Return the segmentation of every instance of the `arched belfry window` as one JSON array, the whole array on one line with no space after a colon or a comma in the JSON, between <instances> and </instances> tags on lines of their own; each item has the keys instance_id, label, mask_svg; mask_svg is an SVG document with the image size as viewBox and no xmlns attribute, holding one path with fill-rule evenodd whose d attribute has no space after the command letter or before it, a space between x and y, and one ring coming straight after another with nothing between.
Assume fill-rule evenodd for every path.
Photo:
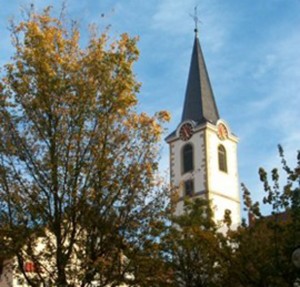
<instances>
[{"instance_id":1,"label":"arched belfry window","mask_svg":"<svg viewBox=\"0 0 300 287\"><path fill-rule=\"evenodd\" d=\"M185 173L191 171L193 171L194 167L193 156L193 146L191 144L187 144L183 147L182 154L182 158L183 168L182 172Z\"/></svg>"},{"instance_id":2,"label":"arched belfry window","mask_svg":"<svg viewBox=\"0 0 300 287\"><path fill-rule=\"evenodd\" d=\"M227 172L227 159L226 150L224 146L223 145L219 145L218 148L218 154L219 170L220 170L224 172Z\"/></svg>"}]
</instances>

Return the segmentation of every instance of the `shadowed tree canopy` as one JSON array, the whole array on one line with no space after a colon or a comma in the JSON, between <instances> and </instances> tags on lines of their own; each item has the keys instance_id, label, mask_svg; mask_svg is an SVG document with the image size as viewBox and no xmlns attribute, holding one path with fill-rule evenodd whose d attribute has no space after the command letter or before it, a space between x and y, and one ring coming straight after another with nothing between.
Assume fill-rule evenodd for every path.
<instances>
[{"instance_id":1,"label":"shadowed tree canopy","mask_svg":"<svg viewBox=\"0 0 300 287\"><path fill-rule=\"evenodd\" d=\"M163 111L151 116L135 111L140 84L136 81L132 68L138 58L137 39L123 33L117 40L111 40L106 32L99 35L92 33L86 48L79 46L80 34L77 26L51 16L51 9L47 8L40 14L30 11L26 20L12 26L12 42L16 50L12 61L4 67L4 74L0 84L0 257L10 260L18 272L23 273L27 282L32 286L42 283L54 286L89 286L93 282L97 282L98 286L114 286L125 282L129 285L135 285L134 276L127 276L134 270L137 258L142 258L146 243L155 242L157 234L151 230L162 217L167 194L160 185L156 177L158 154L158 143L163 130L161 123L169 119L168 113ZM34 274L25 273L24 264L28 260L36 266Z\"/></svg>"},{"instance_id":2,"label":"shadowed tree canopy","mask_svg":"<svg viewBox=\"0 0 300 287\"><path fill-rule=\"evenodd\" d=\"M171 224L161 241L163 259L167 267L166 271L170 274L167 286L204 287L219 287L223 286L240 287L280 287L299 286L295 282L300 279L300 270L295 267L292 262L293 251L300 246L300 152L298 152L296 165L293 169L287 164L282 148L278 147L282 165L282 171L274 168L269 175L263 168L259 168L259 176L263 185L264 195L262 203L254 202L248 189L242 185L245 210L249 213L250 220L248 224L244 223L236 229L231 228L230 210L225 212L223 223L218 224L212 220L212 212L211 203L199 197L191 202L187 201L184 212L178 216L171 216ZM267 215L262 215L261 206L267 207L269 211ZM227 229L223 228L223 234L219 228L227 224Z\"/></svg>"},{"instance_id":3,"label":"shadowed tree canopy","mask_svg":"<svg viewBox=\"0 0 300 287\"><path fill-rule=\"evenodd\" d=\"M229 232L228 240L232 247L231 254L228 258L228 268L230 281L227 286L248 287L265 286L286 287L299 285L293 285L298 277L300 279L300 270L295 267L292 262L292 254L296 247L300 245L300 151L297 155L297 163L295 168L292 168L288 165L284 156L283 149L279 145L279 153L282 164L282 172L275 167L269 175L263 168L259 168L259 174L265 194L262 204L268 206L271 213L266 216L262 215L259 202L253 202L249 190L243 185L245 210L249 215L249 225L243 224L236 232Z\"/></svg>"},{"instance_id":4,"label":"shadowed tree canopy","mask_svg":"<svg viewBox=\"0 0 300 287\"><path fill-rule=\"evenodd\" d=\"M226 241L222 233L217 229L222 225L216 223L213 219L213 211L211 207L211 203L207 199L197 198L192 201L186 201L183 214L177 216L175 215L171 217L172 225L162 240L165 252L165 258L166 264L171 271L170 282L170 286L201 287L209 287L222 286L227 274L225 261L222 253L224 248L226 248Z\"/></svg>"}]
</instances>

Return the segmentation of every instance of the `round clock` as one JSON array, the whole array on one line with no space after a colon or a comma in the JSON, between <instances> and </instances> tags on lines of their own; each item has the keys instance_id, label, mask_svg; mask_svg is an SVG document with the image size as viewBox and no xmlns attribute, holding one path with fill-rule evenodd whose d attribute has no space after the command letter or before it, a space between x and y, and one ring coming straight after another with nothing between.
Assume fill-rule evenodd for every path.
<instances>
[{"instance_id":1,"label":"round clock","mask_svg":"<svg viewBox=\"0 0 300 287\"><path fill-rule=\"evenodd\" d=\"M185 141L189 140L192 136L193 134L193 127L191 123L186 123L182 125L179 132L180 138Z\"/></svg>"},{"instance_id":2,"label":"round clock","mask_svg":"<svg viewBox=\"0 0 300 287\"><path fill-rule=\"evenodd\" d=\"M220 139L223 140L227 139L228 137L228 131L226 126L222 123L221 123L219 124L218 125L217 130L217 134Z\"/></svg>"}]
</instances>

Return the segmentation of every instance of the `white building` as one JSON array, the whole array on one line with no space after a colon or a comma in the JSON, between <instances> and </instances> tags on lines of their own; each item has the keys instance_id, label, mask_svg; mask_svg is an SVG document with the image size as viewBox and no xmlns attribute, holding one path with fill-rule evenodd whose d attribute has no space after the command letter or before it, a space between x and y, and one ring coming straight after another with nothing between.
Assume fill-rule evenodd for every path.
<instances>
[{"instance_id":1,"label":"white building","mask_svg":"<svg viewBox=\"0 0 300 287\"><path fill-rule=\"evenodd\" d=\"M171 186L178 188L179 196L176 210L176 214L181 214L183 210L184 199L186 196L194 198L197 197L204 197L210 200L212 203L216 221L222 220L226 209L231 211L233 225L237 225L241 222L240 207L240 200L238 174L237 153L237 147L238 139L231 131L228 124L220 117L213 93L196 29L191 61L181 121L175 130L165 139L170 148L170 168Z\"/></svg>"},{"instance_id":2,"label":"white building","mask_svg":"<svg viewBox=\"0 0 300 287\"><path fill-rule=\"evenodd\" d=\"M16 257L4 260L0 258L0 287L27 287L31 286L27 282L26 277L35 281L36 286L41 287L46 287L53 286L53 277L58 275L56 274L57 269L55 257L55 251L56 249L54 236L52 236L50 232L47 231L47 237L37 237L32 243L32 254L28 255L26 246L22 251L23 254L22 263L24 275L20 269L20 263ZM78 251L82 248L76 244L74 246L74 251L71 256L71 262L66 269L66 275L69 286L80 287L82 282L77 278L82 278L82 262L78 256ZM119 261L114 264L121 265L126 263L126 257L120 253ZM95 277L94 281L88 286L93 287L100 286L100 278ZM124 273L126 280L131 280L135 277L129 273ZM124 287L129 286L124 283L119 283L117 287ZM53 247L53 251L49 249L49 241ZM33 259L36 259L35 263Z\"/></svg>"}]
</instances>

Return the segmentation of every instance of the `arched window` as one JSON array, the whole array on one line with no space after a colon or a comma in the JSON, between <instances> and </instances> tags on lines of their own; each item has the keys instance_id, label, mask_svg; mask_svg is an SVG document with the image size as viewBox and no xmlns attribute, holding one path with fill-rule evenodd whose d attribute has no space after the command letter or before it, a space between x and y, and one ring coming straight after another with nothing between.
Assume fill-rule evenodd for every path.
<instances>
[{"instance_id":1,"label":"arched window","mask_svg":"<svg viewBox=\"0 0 300 287\"><path fill-rule=\"evenodd\" d=\"M194 167L193 158L193 146L191 144L187 144L183 147L182 154L182 158L183 168L182 172L185 173L191 171L193 171Z\"/></svg>"},{"instance_id":2,"label":"arched window","mask_svg":"<svg viewBox=\"0 0 300 287\"><path fill-rule=\"evenodd\" d=\"M224 172L227 172L227 163L226 150L224 146L223 145L219 145L218 150L218 154L219 170L220 170Z\"/></svg>"}]
</instances>

